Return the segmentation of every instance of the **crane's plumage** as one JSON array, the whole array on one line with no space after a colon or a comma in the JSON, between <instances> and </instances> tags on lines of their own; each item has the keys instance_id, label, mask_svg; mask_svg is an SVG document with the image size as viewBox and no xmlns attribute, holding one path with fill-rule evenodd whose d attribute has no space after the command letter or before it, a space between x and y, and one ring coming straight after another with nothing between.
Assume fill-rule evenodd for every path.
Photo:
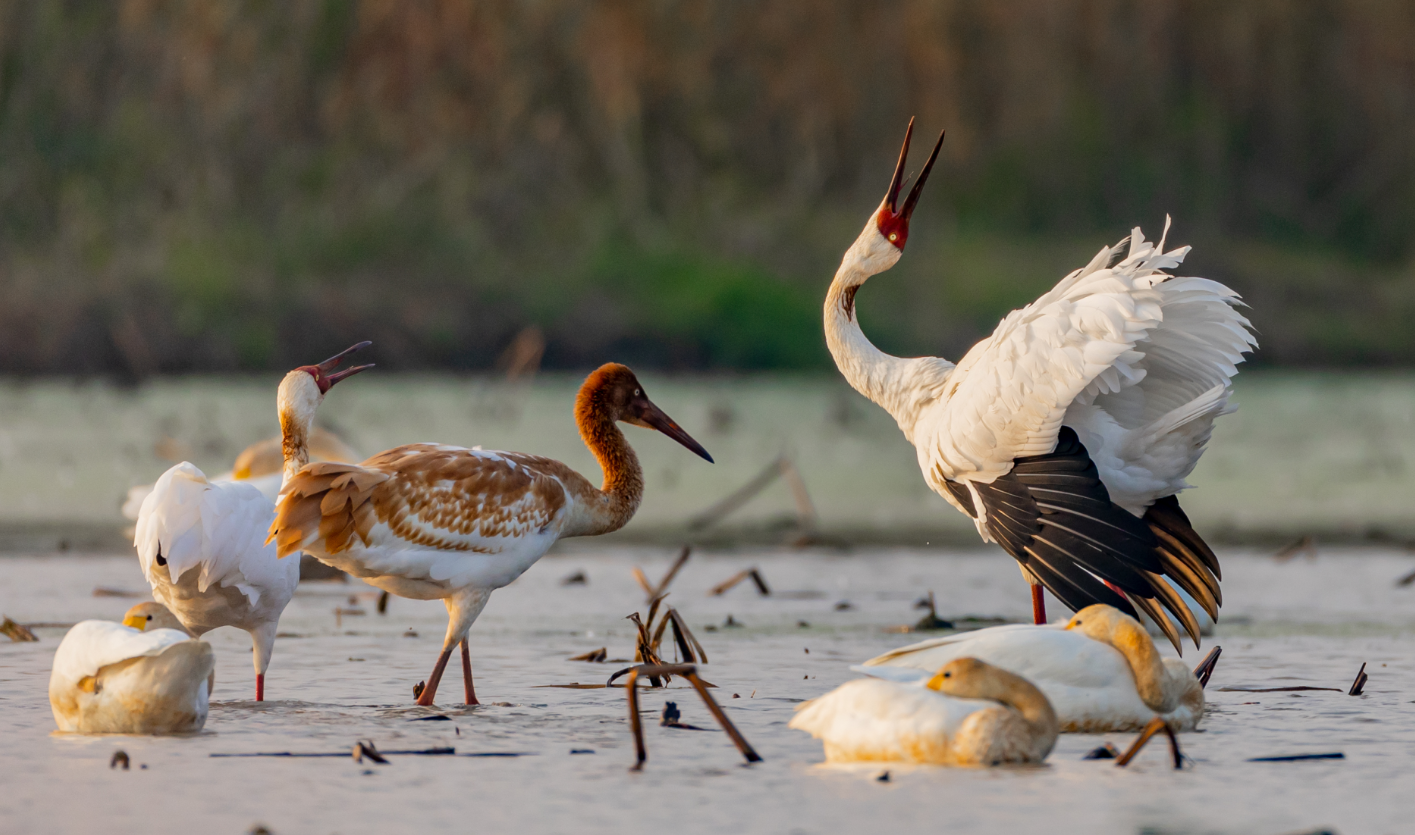
<instances>
[{"instance_id":1,"label":"crane's plumage","mask_svg":"<svg viewBox=\"0 0 1415 835\"><path fill-rule=\"evenodd\" d=\"M1101 601L1128 612L1145 611L1178 646L1178 633L1163 610L1169 610L1198 645L1200 625L1175 589L1183 589L1214 619L1221 601L1218 560L1192 527L1175 499L1204 451L1216 418L1229 411L1229 382L1256 341L1233 290L1205 278L1172 276L1190 249L1148 242L1138 227L1115 247L1107 247L1035 302L1011 313L955 365L939 358L896 358L877 350L861 332L854 310L856 292L868 278L893 266L902 254L901 222L905 225L933 156L901 212L894 209L909 139L884 203L843 258L825 303L826 342L850 385L889 411L915 449L928 486L973 519L984 541L996 541L1021 564L1029 580L1044 585L1073 610Z\"/></svg>"},{"instance_id":2,"label":"crane's plumage","mask_svg":"<svg viewBox=\"0 0 1415 835\"><path fill-rule=\"evenodd\" d=\"M587 480L557 460L518 453L475 450L436 444L411 444L390 449L359 464L316 463L305 467L284 490L277 539L281 556L305 549L321 560L407 597L443 598L448 590L472 584L497 589L510 583L539 558L559 537L579 534L587 505L601 505L598 491Z\"/></svg>"},{"instance_id":3,"label":"crane's plumage","mask_svg":"<svg viewBox=\"0 0 1415 835\"><path fill-rule=\"evenodd\" d=\"M197 732L202 728L207 715L214 656L210 645L175 629L138 630L122 624L94 620L80 622L69 630L55 653L48 694L59 731L82 733L168 734Z\"/></svg>"},{"instance_id":4,"label":"crane's plumage","mask_svg":"<svg viewBox=\"0 0 1415 835\"><path fill-rule=\"evenodd\" d=\"M709 461L708 453L649 400L629 368L610 363L590 374L576 398L575 415L582 439L595 455L605 476L601 489L562 463L545 457L423 443L395 447L358 464L316 463L289 472L269 535L282 557L302 550L395 595L416 599L442 599L448 610L449 620L443 651L418 699L420 704L431 704L452 649L461 644L466 703L476 704L466 635L494 591L514 581L562 537L598 535L619 529L632 518L643 495L643 477L637 458L616 424L621 421L658 430ZM300 420L281 418L289 433L312 420L313 405Z\"/></svg>"},{"instance_id":5,"label":"crane's plumage","mask_svg":"<svg viewBox=\"0 0 1415 835\"><path fill-rule=\"evenodd\" d=\"M1045 694L1057 713L1061 732L1099 733L1142 730L1157 714L1175 731L1193 731L1202 717L1205 700L1202 686L1190 670L1178 659L1161 659L1141 625L1114 609L1107 613L1097 605L1097 629L1090 631L1058 625L1006 625L921 641L877 656L852 670L902 683L922 683L944 664L961 657L975 657L1029 680ZM1076 616L1084 620L1091 610L1084 609Z\"/></svg>"},{"instance_id":6,"label":"crane's plumage","mask_svg":"<svg viewBox=\"0 0 1415 835\"><path fill-rule=\"evenodd\" d=\"M195 466L184 461L165 472L143 503L136 528L134 543L144 575L152 587L154 598L172 611L189 631L198 636L221 626L234 626L252 634L255 671L261 683L270 661L280 616L293 595L299 579L299 560L278 561L275 546L264 544L265 535L275 516L274 504L251 485L240 482L213 483Z\"/></svg>"},{"instance_id":7,"label":"crane's plumage","mask_svg":"<svg viewBox=\"0 0 1415 835\"><path fill-rule=\"evenodd\" d=\"M876 678L851 680L827 694L799 705L789 725L822 740L827 762L905 762L963 766L990 766L1011 763L1040 763L1052 751L1057 735L1057 718L1044 694L1024 679L974 658L952 659L919 685ZM961 688L950 687L956 679Z\"/></svg>"}]
</instances>

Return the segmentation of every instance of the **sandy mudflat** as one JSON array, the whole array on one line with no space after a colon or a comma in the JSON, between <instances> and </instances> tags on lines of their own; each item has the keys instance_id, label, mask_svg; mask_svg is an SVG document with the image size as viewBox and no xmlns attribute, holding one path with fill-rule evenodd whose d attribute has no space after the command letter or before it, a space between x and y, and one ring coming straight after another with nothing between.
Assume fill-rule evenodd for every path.
<instances>
[{"instance_id":1,"label":"sandy mudflat","mask_svg":"<svg viewBox=\"0 0 1415 835\"><path fill-rule=\"evenodd\" d=\"M911 602L931 587L942 615L1027 616L1026 591L1010 559L995 551L740 552L696 555L675 582L670 599L693 625L712 659L703 674L765 762L746 768L724 735L649 727L647 770L634 775L622 689L549 689L538 685L601 682L620 665L571 662L566 657L605 645L617 659L632 653L631 629L622 617L643 602L628 570L637 563L657 578L671 559L664 550L564 550L494 597L472 634L481 708L456 708L460 680L449 674L440 710L412 707L410 686L429 672L446 621L441 606L393 599L388 616L375 615L370 597L337 628L332 611L363 587L307 583L286 613L268 681L269 703L255 705L247 636L232 629L213 632L218 681L206 733L189 739L56 736L45 693L50 661L63 629L40 629L41 642L0 646L0 832L244 832L261 822L275 834L448 831L502 832L878 832L1285 833L1329 826L1343 833L1408 833L1415 807L1415 587L1396 588L1393 580L1415 568L1415 558L1396 551L1332 551L1282 564L1257 554L1223 552L1226 607L1216 642L1224 647L1202 732L1182 737L1193 766L1178 774L1167 767L1164 745L1153 745L1129 771L1079 757L1107 738L1123 746L1128 736L1064 736L1045 768L983 771L891 767L887 784L874 779L886 768L824 769L818 742L785 727L795 704L852 677L846 666L913 639L884 629L919 618ZM22 622L117 618L133 600L91 596L94 586L143 589L133 557L66 555L0 558L0 611ZM359 766L349 759L212 759L212 752L346 751L362 737L385 749L455 746L456 757L398 757L389 766ZM644 695L645 710L656 717L666 698L677 702L687 723L712 726L692 691L676 687ZM1371 677L1365 696L1342 692L1254 693L1220 688L1302 685L1347 687L1363 660ZM719 598L706 589L749 565L760 565L777 595L764 599L746 584ZM1250 756L1342 751L1346 760L1250 764ZM134 771L111 771L107 761L117 747L130 753ZM589 584L561 587L559 579L581 569ZM705 630L731 613L743 628ZM487 752L522 753L520 757L466 757ZM451 721L415 721L438 713Z\"/></svg>"}]
</instances>

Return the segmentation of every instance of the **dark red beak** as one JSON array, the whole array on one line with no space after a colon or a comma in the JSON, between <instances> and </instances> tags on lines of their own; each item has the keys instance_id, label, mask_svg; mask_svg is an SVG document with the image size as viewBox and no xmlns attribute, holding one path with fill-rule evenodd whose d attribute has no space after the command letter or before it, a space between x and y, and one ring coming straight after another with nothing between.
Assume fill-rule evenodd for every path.
<instances>
[{"instance_id":1,"label":"dark red beak","mask_svg":"<svg viewBox=\"0 0 1415 835\"><path fill-rule=\"evenodd\" d=\"M340 362L348 355L370 346L372 341L362 341L316 365L305 367L313 370L313 375L322 393L326 393L335 383L360 372L375 366L371 363L335 371Z\"/></svg>"},{"instance_id":2,"label":"dark red beak","mask_svg":"<svg viewBox=\"0 0 1415 835\"><path fill-rule=\"evenodd\" d=\"M641 409L640 419L646 425L659 431L710 463L714 463L713 459L708 452L665 413L655 405L650 402L642 401L646 403Z\"/></svg>"},{"instance_id":3,"label":"dark red beak","mask_svg":"<svg viewBox=\"0 0 1415 835\"><path fill-rule=\"evenodd\" d=\"M928 177L939 153L946 133L942 132L931 154L906 198L902 208L898 206L899 195L905 183L905 167L915 121L911 118L899 157L898 162L877 221L881 234L899 249L903 251L908 235L909 221L916 206L924 184Z\"/></svg>"}]
</instances>

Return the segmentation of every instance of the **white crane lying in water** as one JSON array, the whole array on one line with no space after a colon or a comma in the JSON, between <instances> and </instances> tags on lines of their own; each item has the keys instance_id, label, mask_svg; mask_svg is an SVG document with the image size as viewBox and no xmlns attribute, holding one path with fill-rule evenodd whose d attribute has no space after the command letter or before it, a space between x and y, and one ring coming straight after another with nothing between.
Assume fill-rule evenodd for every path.
<instances>
[{"instance_id":1,"label":"white crane lying in water","mask_svg":"<svg viewBox=\"0 0 1415 835\"><path fill-rule=\"evenodd\" d=\"M1206 446L1215 418L1229 411L1230 378L1256 342L1232 289L1205 278L1170 276L1189 250L1148 243L1138 227L1115 247L1107 247L1038 300L1006 316L991 336L976 344L956 365L935 357L899 358L880 352L864 335L855 316L855 295L867 279L892 267L903 254L913 210L942 143L942 135L903 205L899 206L912 120L886 197L843 259L823 305L827 345L850 385L890 413L916 450L927 484L974 521L984 541L996 542L1019 562L1033 592L1034 620L1044 624L1043 586L1074 611L1102 602L1133 615L1137 606L1161 626L1177 649L1180 635L1163 610L1173 613L1198 646L1199 624L1174 587L1187 591L1215 620L1221 600L1219 562L1180 509L1176 497Z\"/></svg>"}]
</instances>

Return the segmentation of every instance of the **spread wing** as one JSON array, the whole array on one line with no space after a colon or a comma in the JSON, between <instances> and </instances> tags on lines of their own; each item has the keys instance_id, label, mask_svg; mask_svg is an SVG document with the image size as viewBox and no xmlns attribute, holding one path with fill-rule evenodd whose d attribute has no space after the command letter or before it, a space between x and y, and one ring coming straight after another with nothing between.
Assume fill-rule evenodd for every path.
<instances>
[{"instance_id":1,"label":"spread wing","mask_svg":"<svg viewBox=\"0 0 1415 835\"><path fill-rule=\"evenodd\" d=\"M274 517L274 505L254 487L238 482L212 483L191 463L183 462L165 472L142 503L133 539L144 573L151 584L159 556L167 565L170 577L175 584L187 571L198 571L198 589L203 592L213 585L236 586L255 606L264 589L294 587L298 580L298 570L276 562L275 549L264 544L264 536Z\"/></svg>"},{"instance_id":2,"label":"spread wing","mask_svg":"<svg viewBox=\"0 0 1415 835\"><path fill-rule=\"evenodd\" d=\"M1154 285L1170 277L1161 271L1179 265L1188 247L1166 253L1146 241L1138 228L1132 233L1128 254L1119 247L1102 249L1086 267L1071 274L1032 304L1008 314L992 335L968 352L951 375L946 400L923 419L927 428L917 433L927 473L938 469L943 479L989 481L1009 471L1015 458L1051 453L1067 409L1083 392L1108 393L1140 381L1146 373L1140 364L1145 355L1135 348L1163 319L1161 295Z\"/></svg>"}]
</instances>

